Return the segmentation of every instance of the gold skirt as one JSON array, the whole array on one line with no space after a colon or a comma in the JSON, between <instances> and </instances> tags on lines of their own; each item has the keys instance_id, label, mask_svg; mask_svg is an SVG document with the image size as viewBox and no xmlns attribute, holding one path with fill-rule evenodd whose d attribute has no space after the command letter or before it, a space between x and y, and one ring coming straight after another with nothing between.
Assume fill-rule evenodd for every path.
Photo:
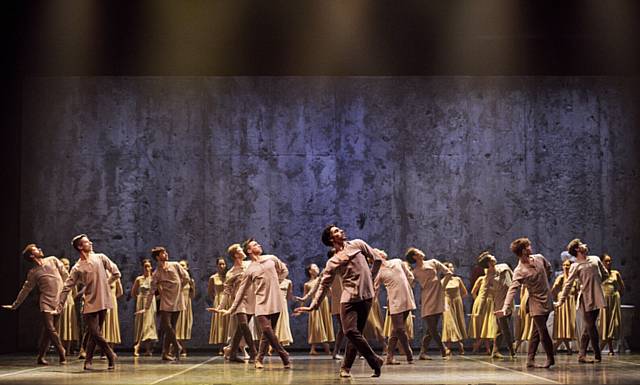
<instances>
[{"instance_id":1,"label":"gold skirt","mask_svg":"<svg viewBox=\"0 0 640 385\"><path fill-rule=\"evenodd\" d=\"M414 318L412 313L410 312L405 322L405 330L410 341L414 338ZM383 336L387 338L391 337L392 329L392 324L388 307L387 307L383 329Z\"/></svg>"},{"instance_id":2,"label":"gold skirt","mask_svg":"<svg viewBox=\"0 0 640 385\"><path fill-rule=\"evenodd\" d=\"M308 319L308 344L327 343L335 340L328 298L325 297L318 309L310 312Z\"/></svg>"},{"instance_id":3,"label":"gold skirt","mask_svg":"<svg viewBox=\"0 0 640 385\"><path fill-rule=\"evenodd\" d=\"M151 304L149 309L142 314L136 314L134 321L135 332L134 337L134 343L150 340L158 340L156 325L156 302L154 297L150 297ZM136 300L136 311L144 309L146 294L139 294Z\"/></svg>"},{"instance_id":4,"label":"gold skirt","mask_svg":"<svg viewBox=\"0 0 640 385\"><path fill-rule=\"evenodd\" d=\"M114 344L120 344L121 342L120 327L119 323L118 304L115 295L112 298L114 307L111 309L107 309L103 329L103 335L106 342Z\"/></svg>"},{"instance_id":5,"label":"gold skirt","mask_svg":"<svg viewBox=\"0 0 640 385\"><path fill-rule=\"evenodd\" d=\"M63 311L60 316L58 327L58 331L59 335L61 341L79 341L79 331L78 320L76 314L75 307L75 303L73 299L70 294L65 304Z\"/></svg>"},{"instance_id":6,"label":"gold skirt","mask_svg":"<svg viewBox=\"0 0 640 385\"><path fill-rule=\"evenodd\" d=\"M553 328L553 340L576 340L576 301L574 296L570 295L562 305L562 306L555 309Z\"/></svg>"},{"instance_id":7,"label":"gold skirt","mask_svg":"<svg viewBox=\"0 0 640 385\"><path fill-rule=\"evenodd\" d=\"M604 341L612 339L617 341L620 337L621 313L621 301L619 292L616 291L610 295L605 295L605 308L600 309L598 327L600 334L600 339Z\"/></svg>"},{"instance_id":8,"label":"gold skirt","mask_svg":"<svg viewBox=\"0 0 640 385\"><path fill-rule=\"evenodd\" d=\"M223 344L227 342L229 330L230 315L224 315L214 312L211 315L210 333L209 340L209 344ZM214 302L213 307L217 307L219 304L222 297L222 294L216 296Z\"/></svg>"},{"instance_id":9,"label":"gold skirt","mask_svg":"<svg viewBox=\"0 0 640 385\"><path fill-rule=\"evenodd\" d=\"M192 304L192 300L187 295L185 299L186 306L185 310L180 312L176 324L176 339L181 340L189 340L191 339L193 320Z\"/></svg>"},{"instance_id":10,"label":"gold skirt","mask_svg":"<svg viewBox=\"0 0 640 385\"><path fill-rule=\"evenodd\" d=\"M496 336L498 327L496 318L494 312L494 302L493 297L484 297L486 298L477 297L474 302L469 324L468 333L468 337L474 339L494 339Z\"/></svg>"},{"instance_id":11,"label":"gold skirt","mask_svg":"<svg viewBox=\"0 0 640 385\"><path fill-rule=\"evenodd\" d=\"M462 341L467 338L465 319L464 308L462 298L459 296L452 298L446 295L445 299L446 303L445 310L443 314L442 329L442 341L447 342L455 342Z\"/></svg>"}]
</instances>

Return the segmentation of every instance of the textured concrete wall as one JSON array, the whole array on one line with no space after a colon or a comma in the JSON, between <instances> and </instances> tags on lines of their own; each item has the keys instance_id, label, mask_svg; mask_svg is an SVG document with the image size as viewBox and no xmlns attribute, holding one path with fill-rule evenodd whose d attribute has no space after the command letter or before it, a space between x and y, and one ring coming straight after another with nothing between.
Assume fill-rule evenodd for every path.
<instances>
[{"instance_id":1,"label":"textured concrete wall","mask_svg":"<svg viewBox=\"0 0 640 385\"><path fill-rule=\"evenodd\" d=\"M47 253L75 257L69 242L72 236L85 231L93 238L96 251L104 252L120 265L127 290L140 270L137 263L155 245L167 245L173 259L188 258L197 284L193 346L206 347L210 317L204 310L207 277L215 271L215 259L229 244L253 236L289 264L296 292L301 293L306 263L324 263L326 249L318 240L322 227L332 221L344 226L351 237L360 237L398 257L409 245L423 248L429 255L456 262L463 277L468 277L474 256L487 247L514 266L508 247L511 240L524 234L533 240L535 250L556 261L567 241L576 236L586 239L594 253L610 251L628 286L623 302L638 304L640 262L633 260L640 236L637 221L640 211L637 198L640 137L633 90L639 88L636 80L610 78L225 78L35 78L25 83L21 219L21 240L39 242ZM134 303L119 301L124 346L131 346ZM31 306L23 306L20 339L23 348L35 345ZM296 348L306 345L306 317L292 320Z\"/></svg>"}]
</instances>

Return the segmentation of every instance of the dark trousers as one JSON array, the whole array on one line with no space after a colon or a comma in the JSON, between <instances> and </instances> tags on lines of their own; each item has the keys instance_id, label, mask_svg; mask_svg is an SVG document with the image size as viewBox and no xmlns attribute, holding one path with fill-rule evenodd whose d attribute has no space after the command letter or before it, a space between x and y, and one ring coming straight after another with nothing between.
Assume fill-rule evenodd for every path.
<instances>
[{"instance_id":1,"label":"dark trousers","mask_svg":"<svg viewBox=\"0 0 640 385\"><path fill-rule=\"evenodd\" d=\"M177 350L177 355L179 355L182 348L176 338L176 333L175 329L177 321L179 315L179 311L159 311L160 315L160 320L161 328L163 332L163 343L162 354L165 355L169 354L171 345L173 345Z\"/></svg>"},{"instance_id":2,"label":"dark trousers","mask_svg":"<svg viewBox=\"0 0 640 385\"><path fill-rule=\"evenodd\" d=\"M541 341L549 362L554 362L554 354L553 343L548 331L546 324L549 316L549 314L532 316L534 327L529 341L528 354L528 361L531 362L534 360L538 346Z\"/></svg>"},{"instance_id":3,"label":"dark trousers","mask_svg":"<svg viewBox=\"0 0 640 385\"><path fill-rule=\"evenodd\" d=\"M387 360L392 360L396 346L399 341L406 355L408 361L413 361L413 353L410 346L408 336L406 330L406 320L410 313L410 311L406 311L404 312L390 315L391 318L392 330L387 352Z\"/></svg>"},{"instance_id":4,"label":"dark trousers","mask_svg":"<svg viewBox=\"0 0 640 385\"><path fill-rule=\"evenodd\" d=\"M344 333L348 340L345 357L343 364L344 369L350 370L354 362L358 352L366 359L370 367L375 370L381 366L378 358L362 334L365 327L368 315L372 304L372 299L348 303L341 303L341 312L340 316Z\"/></svg>"},{"instance_id":5,"label":"dark trousers","mask_svg":"<svg viewBox=\"0 0 640 385\"><path fill-rule=\"evenodd\" d=\"M338 331L336 335L335 343L333 351L333 356L335 356L340 353L339 352L342 347L344 340L345 335L344 334L342 327L341 319L339 314L336 314L337 324Z\"/></svg>"},{"instance_id":6,"label":"dark trousers","mask_svg":"<svg viewBox=\"0 0 640 385\"><path fill-rule=\"evenodd\" d=\"M106 310L102 310L97 312L83 314L83 316L89 337L88 337L85 362L91 363L95 349L96 344L98 345L107 357L110 363L112 363L114 359L114 354L111 348L102 335L102 327L106 314Z\"/></svg>"},{"instance_id":7,"label":"dark trousers","mask_svg":"<svg viewBox=\"0 0 640 385\"><path fill-rule=\"evenodd\" d=\"M597 318L599 314L599 310L594 310L587 312L583 312L583 319L584 325L582 334L580 340L579 355L581 358L585 358L589 342L590 340L591 342L594 353L594 357L597 359L601 359L601 352L599 342L599 336L597 328Z\"/></svg>"},{"instance_id":8,"label":"dark trousers","mask_svg":"<svg viewBox=\"0 0 640 385\"><path fill-rule=\"evenodd\" d=\"M268 346L270 345L273 349L280 357L285 365L289 364L289 355L280 344L278 339L274 332L274 329L277 323L280 313L274 313L267 315L257 315L256 320L261 331L261 335L257 360L258 362L262 362L265 354L267 353Z\"/></svg>"},{"instance_id":9,"label":"dark trousers","mask_svg":"<svg viewBox=\"0 0 640 385\"><path fill-rule=\"evenodd\" d=\"M57 331L57 326L59 322L59 314L54 314L45 312L41 312L43 324L41 330L40 343L38 355L38 359L43 359L46 355L46 353L51 343L53 343L59 355L61 361L65 360L64 350Z\"/></svg>"},{"instance_id":10,"label":"dark trousers","mask_svg":"<svg viewBox=\"0 0 640 385\"><path fill-rule=\"evenodd\" d=\"M237 322L237 326L231 341L230 350L230 358L237 357L237 353L241 339L244 337L245 341L249 348L249 354L251 360L255 359L256 355L257 355L251 331L248 325L248 323L253 315L244 313L236 313L235 315Z\"/></svg>"},{"instance_id":11,"label":"dark trousers","mask_svg":"<svg viewBox=\"0 0 640 385\"><path fill-rule=\"evenodd\" d=\"M501 318L496 318L498 326L498 333L496 337L496 347L499 352L500 347L506 344L510 353L513 351L513 335L511 331L510 323L511 319L511 315L500 317Z\"/></svg>"},{"instance_id":12,"label":"dark trousers","mask_svg":"<svg viewBox=\"0 0 640 385\"><path fill-rule=\"evenodd\" d=\"M429 344L432 339L435 341L438 348L444 357L446 350L444 344L442 343L440 334L437 328L437 326L442 315L442 313L437 313L439 314L434 314L424 317L423 320L427 330L422 340L421 351L427 353Z\"/></svg>"}]
</instances>

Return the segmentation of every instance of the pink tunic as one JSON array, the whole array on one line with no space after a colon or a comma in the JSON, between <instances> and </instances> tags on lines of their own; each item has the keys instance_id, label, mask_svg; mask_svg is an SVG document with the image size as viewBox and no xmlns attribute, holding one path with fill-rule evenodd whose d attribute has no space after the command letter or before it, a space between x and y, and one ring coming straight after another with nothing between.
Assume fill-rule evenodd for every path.
<instances>
[{"instance_id":1,"label":"pink tunic","mask_svg":"<svg viewBox=\"0 0 640 385\"><path fill-rule=\"evenodd\" d=\"M388 300L389 312L392 315L402 313L416 308L413 292L411 286L414 276L400 259L392 259L383 262L374 283L374 287L377 294L381 284L386 287Z\"/></svg>"},{"instance_id":2,"label":"pink tunic","mask_svg":"<svg viewBox=\"0 0 640 385\"><path fill-rule=\"evenodd\" d=\"M513 278L505 299L502 309L507 315L508 311L508 306L512 303L517 289L521 286L525 286L529 292L528 306L530 316L546 315L553 310L553 304L549 284L549 280L551 273L551 267L548 261L540 254L530 255L530 263L526 264L519 262L514 272Z\"/></svg>"},{"instance_id":3,"label":"pink tunic","mask_svg":"<svg viewBox=\"0 0 640 385\"><path fill-rule=\"evenodd\" d=\"M605 307L605 300L602 285L602 281L607 279L609 274L599 258L596 256L587 256L586 260L579 262L577 261L571 265L568 277L563 286L562 292L559 296L559 301L563 301L570 291L573 286L573 282L577 279L580 283L580 292L578 298L579 307L584 311L591 311L601 309Z\"/></svg>"},{"instance_id":4,"label":"pink tunic","mask_svg":"<svg viewBox=\"0 0 640 385\"><path fill-rule=\"evenodd\" d=\"M106 255L98 253L90 253L85 261L82 257L73 267L64 285L60 298L58 308L61 309L65 302L69 291L79 283L84 284L84 291L83 298L84 302L83 309L83 314L93 313L99 311L113 308L112 298L110 284L122 276L118 268ZM111 272L111 277L107 277L107 271Z\"/></svg>"},{"instance_id":5,"label":"pink tunic","mask_svg":"<svg viewBox=\"0 0 640 385\"><path fill-rule=\"evenodd\" d=\"M416 280L420 285L421 289L421 318L431 315L443 313L445 308L445 290L438 274L451 275L451 271L442 263L434 258L423 262L423 267L416 266L413 272Z\"/></svg>"},{"instance_id":6,"label":"pink tunic","mask_svg":"<svg viewBox=\"0 0 640 385\"><path fill-rule=\"evenodd\" d=\"M190 281L188 274L178 262L171 261L167 261L164 267L159 264L153 274L151 282L151 288L147 296L146 303L146 311L150 306L152 298L158 288L160 296L160 304L159 311L176 312L186 310L186 305L182 292L183 286L187 285Z\"/></svg>"},{"instance_id":7,"label":"pink tunic","mask_svg":"<svg viewBox=\"0 0 640 385\"><path fill-rule=\"evenodd\" d=\"M234 299L237 297L240 284L244 278L245 272L251 263L250 261L243 261L240 266L234 266L227 272L224 287L223 296L221 300L222 308L229 308ZM255 296L253 288L252 288L244 293L241 298L242 298L236 310L230 314L242 313L251 315L255 313Z\"/></svg>"},{"instance_id":8,"label":"pink tunic","mask_svg":"<svg viewBox=\"0 0 640 385\"><path fill-rule=\"evenodd\" d=\"M249 266L245 272L236 297L232 305L229 310L234 313L242 301L242 297L247 293L253 284L253 288L255 295L255 316L275 314L282 312L283 304L280 292L279 283L288 276L288 270L285 264L273 255L262 255L258 261L253 261Z\"/></svg>"},{"instance_id":9,"label":"pink tunic","mask_svg":"<svg viewBox=\"0 0 640 385\"><path fill-rule=\"evenodd\" d=\"M338 252L328 260L325 268L322 273L319 288L310 306L313 310L317 308L331 287L336 275L342 276L342 293L340 301L342 303L357 302L374 298L374 291L372 275L376 275L383 261L376 252L364 241L357 239L350 241L346 241L343 249ZM373 268L370 270L367 261L367 257L373 260Z\"/></svg>"},{"instance_id":10,"label":"pink tunic","mask_svg":"<svg viewBox=\"0 0 640 385\"><path fill-rule=\"evenodd\" d=\"M40 312L55 312L58 305L64 281L68 278L68 273L59 259L53 256L50 256L42 259L42 265L36 265L28 271L26 280L15 301L12 305L17 308L24 300L31 291L37 286L40 294L39 299Z\"/></svg>"}]
</instances>

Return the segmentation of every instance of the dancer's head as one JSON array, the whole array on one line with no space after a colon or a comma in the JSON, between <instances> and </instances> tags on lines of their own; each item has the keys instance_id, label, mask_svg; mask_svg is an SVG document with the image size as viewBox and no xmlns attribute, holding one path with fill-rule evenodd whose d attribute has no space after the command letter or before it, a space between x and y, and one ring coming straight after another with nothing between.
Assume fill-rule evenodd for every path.
<instances>
[{"instance_id":1,"label":"dancer's head","mask_svg":"<svg viewBox=\"0 0 640 385\"><path fill-rule=\"evenodd\" d=\"M516 256L520 258L527 257L532 254L531 243L529 239L525 237L519 238L513 241L510 246L511 250Z\"/></svg>"},{"instance_id":2,"label":"dancer's head","mask_svg":"<svg viewBox=\"0 0 640 385\"><path fill-rule=\"evenodd\" d=\"M607 270L610 270L612 266L612 257L608 254L606 253L601 256L600 257L600 258L603 263L603 264Z\"/></svg>"},{"instance_id":3,"label":"dancer's head","mask_svg":"<svg viewBox=\"0 0 640 385\"><path fill-rule=\"evenodd\" d=\"M245 253L250 256L256 257L262 255L263 251L263 249L261 245L253 238L250 238L243 242L242 247Z\"/></svg>"},{"instance_id":4,"label":"dancer's head","mask_svg":"<svg viewBox=\"0 0 640 385\"><path fill-rule=\"evenodd\" d=\"M455 272L455 265L451 262L445 262L444 265L450 270L452 274Z\"/></svg>"},{"instance_id":5,"label":"dancer's head","mask_svg":"<svg viewBox=\"0 0 640 385\"><path fill-rule=\"evenodd\" d=\"M496 258L487 251L483 251L477 258L477 262L480 267L484 268L488 268L496 264Z\"/></svg>"},{"instance_id":6,"label":"dancer's head","mask_svg":"<svg viewBox=\"0 0 640 385\"><path fill-rule=\"evenodd\" d=\"M227 253L232 260L236 263L238 263L246 259L246 255L242 247L239 243L234 243L227 248Z\"/></svg>"},{"instance_id":7,"label":"dancer's head","mask_svg":"<svg viewBox=\"0 0 640 385\"><path fill-rule=\"evenodd\" d=\"M189 265L187 260L185 259L181 259L179 262L179 263L184 270L188 271L189 269Z\"/></svg>"},{"instance_id":8,"label":"dancer's head","mask_svg":"<svg viewBox=\"0 0 640 385\"><path fill-rule=\"evenodd\" d=\"M405 260L411 264L415 264L418 259L423 260L425 256L424 252L421 251L421 250L414 247L410 247L405 253Z\"/></svg>"},{"instance_id":9,"label":"dancer's head","mask_svg":"<svg viewBox=\"0 0 640 385\"><path fill-rule=\"evenodd\" d=\"M572 263L571 260L567 259L562 262L562 268L564 273L568 273L570 269Z\"/></svg>"},{"instance_id":10,"label":"dancer's head","mask_svg":"<svg viewBox=\"0 0 640 385\"><path fill-rule=\"evenodd\" d=\"M141 263L144 275L147 276L151 275L152 269L152 263L151 259L147 258L143 258L145 259L142 259Z\"/></svg>"},{"instance_id":11,"label":"dancer's head","mask_svg":"<svg viewBox=\"0 0 640 385\"><path fill-rule=\"evenodd\" d=\"M337 243L343 243L346 239L346 235L345 231L341 229L334 224L330 224L325 227L322 232L321 239L323 244L330 247L335 245Z\"/></svg>"},{"instance_id":12,"label":"dancer's head","mask_svg":"<svg viewBox=\"0 0 640 385\"><path fill-rule=\"evenodd\" d=\"M310 264L305 268L305 273L308 278L314 278L318 276L320 272L318 266L314 263Z\"/></svg>"},{"instance_id":13,"label":"dancer's head","mask_svg":"<svg viewBox=\"0 0 640 385\"><path fill-rule=\"evenodd\" d=\"M93 245L86 234L82 234L75 236L72 240L72 245L77 251L82 252L88 253L93 251Z\"/></svg>"},{"instance_id":14,"label":"dancer's head","mask_svg":"<svg viewBox=\"0 0 640 385\"><path fill-rule=\"evenodd\" d=\"M21 254L24 260L28 262L32 262L35 258L43 258L44 256L42 249L38 248L37 245L32 243L33 244L30 244L26 245Z\"/></svg>"},{"instance_id":15,"label":"dancer's head","mask_svg":"<svg viewBox=\"0 0 640 385\"><path fill-rule=\"evenodd\" d=\"M583 243L580 239L576 238L569 242L567 246L567 250L572 256L576 257L581 256L585 257L589 250L587 244Z\"/></svg>"},{"instance_id":16,"label":"dancer's head","mask_svg":"<svg viewBox=\"0 0 640 385\"><path fill-rule=\"evenodd\" d=\"M227 263L225 258L221 256L216 259L216 263L217 271L218 273L222 273L226 272L227 268Z\"/></svg>"},{"instance_id":17,"label":"dancer's head","mask_svg":"<svg viewBox=\"0 0 640 385\"><path fill-rule=\"evenodd\" d=\"M70 263L69 259L62 257L64 258L60 258L60 260L65 268L67 272L70 271Z\"/></svg>"},{"instance_id":18,"label":"dancer's head","mask_svg":"<svg viewBox=\"0 0 640 385\"><path fill-rule=\"evenodd\" d=\"M165 247L160 246L156 246L151 250L151 254L154 259L158 262L163 262L168 260L169 256L168 252Z\"/></svg>"}]
</instances>

